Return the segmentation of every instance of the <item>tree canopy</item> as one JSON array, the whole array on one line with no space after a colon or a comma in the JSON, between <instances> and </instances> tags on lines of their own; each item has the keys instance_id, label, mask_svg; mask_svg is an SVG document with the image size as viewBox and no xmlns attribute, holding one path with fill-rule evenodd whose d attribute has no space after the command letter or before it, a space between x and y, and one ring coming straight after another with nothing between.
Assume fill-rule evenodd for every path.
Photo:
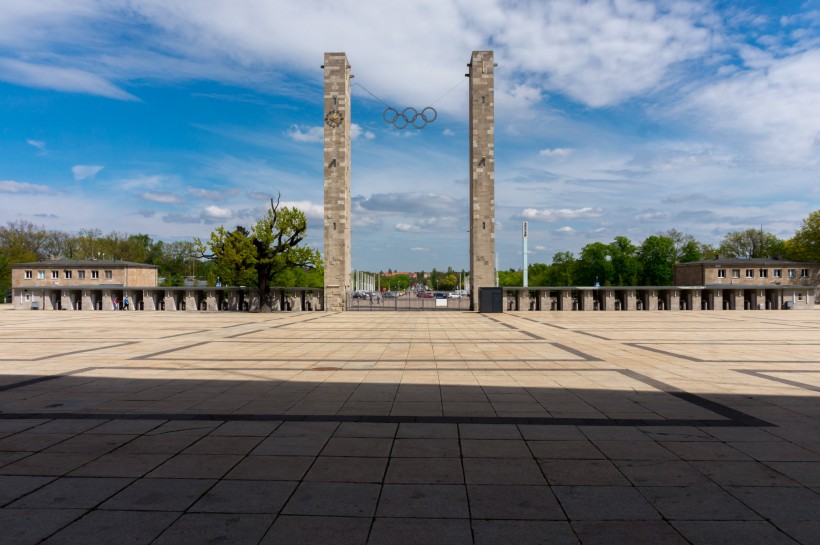
<instances>
[{"instance_id":1,"label":"tree canopy","mask_svg":"<svg viewBox=\"0 0 820 545\"><path fill-rule=\"evenodd\" d=\"M270 312L273 306L271 286L276 276L293 268L316 268L322 263L318 250L300 245L307 234L307 222L304 213L297 209L283 206L271 199L271 207L267 214L248 229L240 225L230 232L222 225L212 232L206 246L200 239L194 240L201 257L215 261L216 270L226 285L253 285L258 289L260 297L260 312Z\"/></svg>"}]
</instances>

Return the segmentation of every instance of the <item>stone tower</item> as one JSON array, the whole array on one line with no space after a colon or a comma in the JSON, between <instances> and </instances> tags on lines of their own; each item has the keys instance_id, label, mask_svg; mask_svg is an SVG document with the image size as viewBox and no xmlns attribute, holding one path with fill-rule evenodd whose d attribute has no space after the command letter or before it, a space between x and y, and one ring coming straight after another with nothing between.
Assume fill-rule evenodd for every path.
<instances>
[{"instance_id":1,"label":"stone tower","mask_svg":"<svg viewBox=\"0 0 820 545\"><path fill-rule=\"evenodd\" d=\"M350 117L350 66L344 53L325 53L324 58L324 256L325 265L324 274L325 311L344 311L350 286L351 250L350 139L351 122Z\"/></svg>"},{"instance_id":2,"label":"stone tower","mask_svg":"<svg viewBox=\"0 0 820 545\"><path fill-rule=\"evenodd\" d=\"M495 286L494 211L494 64L492 51L473 51L469 68L469 77L470 197L470 262L472 301L474 308L478 303L478 288Z\"/></svg>"}]
</instances>

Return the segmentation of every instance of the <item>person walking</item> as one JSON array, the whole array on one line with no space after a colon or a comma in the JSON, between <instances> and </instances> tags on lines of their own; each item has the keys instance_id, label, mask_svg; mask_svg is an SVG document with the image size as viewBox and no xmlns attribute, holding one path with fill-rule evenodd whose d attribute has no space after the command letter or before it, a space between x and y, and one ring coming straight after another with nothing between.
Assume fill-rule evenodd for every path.
<instances>
[{"instance_id":1,"label":"person walking","mask_svg":"<svg viewBox=\"0 0 820 545\"><path fill-rule=\"evenodd\" d=\"M129 310L129 299L127 295L125 295L123 301L123 310Z\"/></svg>"}]
</instances>

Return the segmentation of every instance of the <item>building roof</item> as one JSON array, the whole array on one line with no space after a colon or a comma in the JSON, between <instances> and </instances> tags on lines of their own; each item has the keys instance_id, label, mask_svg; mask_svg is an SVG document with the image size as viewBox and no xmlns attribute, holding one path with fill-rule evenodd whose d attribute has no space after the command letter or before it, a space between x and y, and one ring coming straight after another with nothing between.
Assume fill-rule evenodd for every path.
<instances>
[{"instance_id":1,"label":"building roof","mask_svg":"<svg viewBox=\"0 0 820 545\"><path fill-rule=\"evenodd\" d=\"M684 263L678 263L674 266L727 266L736 265L740 266L745 265L757 266L766 265L806 265L810 266L818 264L809 262L787 260L774 258L717 258L719 259L695 261Z\"/></svg>"},{"instance_id":2,"label":"building roof","mask_svg":"<svg viewBox=\"0 0 820 545\"><path fill-rule=\"evenodd\" d=\"M55 260L37 262L19 263L11 264L12 268L35 268L39 267L48 268L120 268L124 267L137 268L148 268L157 269L155 265L119 260L74 260L61 259Z\"/></svg>"}]
</instances>

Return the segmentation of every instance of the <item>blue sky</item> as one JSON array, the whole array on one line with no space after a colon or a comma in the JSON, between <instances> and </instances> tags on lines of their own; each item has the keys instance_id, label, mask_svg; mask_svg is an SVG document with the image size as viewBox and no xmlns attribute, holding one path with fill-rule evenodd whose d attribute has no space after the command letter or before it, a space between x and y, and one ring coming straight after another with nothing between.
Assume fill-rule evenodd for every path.
<instances>
[{"instance_id":1,"label":"blue sky","mask_svg":"<svg viewBox=\"0 0 820 545\"><path fill-rule=\"evenodd\" d=\"M0 223L21 220L71 232L84 228L147 234L166 241L206 235L218 225L248 225L263 214L271 194L304 210L309 218L310 244L322 250L322 63L324 51L346 51L354 73L352 175L354 268L414 270L468 266L468 168L466 64L473 50L493 49L496 57L496 245L501 268L521 266L520 221L530 221L530 262L550 262L553 254L625 234L635 242L672 227L714 244L728 231L760 226L787 239L820 201L820 1L519 1L481 0L373 1L180 0L174 1L0 0ZM365 90L397 108L435 106L440 117L424 130L396 130L382 122L383 104Z\"/></svg>"}]
</instances>

